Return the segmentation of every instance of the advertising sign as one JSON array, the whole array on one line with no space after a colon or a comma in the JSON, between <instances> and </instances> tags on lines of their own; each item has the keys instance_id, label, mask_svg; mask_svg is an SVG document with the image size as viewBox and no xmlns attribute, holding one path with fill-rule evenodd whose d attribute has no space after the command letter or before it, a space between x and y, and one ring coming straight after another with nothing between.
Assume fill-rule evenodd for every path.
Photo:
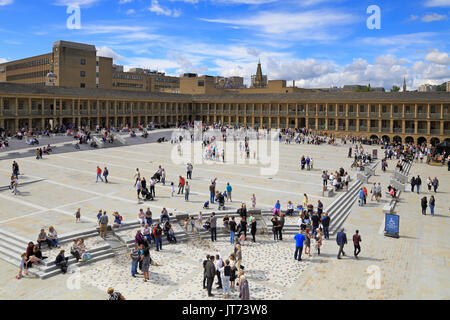
<instances>
[{"instance_id":1,"label":"advertising sign","mask_svg":"<svg viewBox=\"0 0 450 320\"><path fill-rule=\"evenodd\" d=\"M395 214L386 213L385 216L385 236L396 237L394 238L399 238L399 216Z\"/></svg>"}]
</instances>

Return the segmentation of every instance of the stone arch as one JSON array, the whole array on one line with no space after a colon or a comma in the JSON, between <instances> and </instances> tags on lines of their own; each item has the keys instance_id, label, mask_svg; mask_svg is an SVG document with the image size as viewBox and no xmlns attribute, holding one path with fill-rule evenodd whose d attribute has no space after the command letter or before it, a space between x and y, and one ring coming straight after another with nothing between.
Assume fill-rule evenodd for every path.
<instances>
[{"instance_id":1,"label":"stone arch","mask_svg":"<svg viewBox=\"0 0 450 320\"><path fill-rule=\"evenodd\" d=\"M406 144L414 143L414 138L410 136L407 136L404 141L405 141Z\"/></svg>"},{"instance_id":2,"label":"stone arch","mask_svg":"<svg viewBox=\"0 0 450 320\"><path fill-rule=\"evenodd\" d=\"M424 137L419 137L417 140L417 144L420 145L424 144L424 143L426 144L427 143L427 139Z\"/></svg>"},{"instance_id":3,"label":"stone arch","mask_svg":"<svg viewBox=\"0 0 450 320\"><path fill-rule=\"evenodd\" d=\"M430 144L433 146L435 146L440 143L440 139L436 137L434 137L430 139Z\"/></svg>"},{"instance_id":4,"label":"stone arch","mask_svg":"<svg viewBox=\"0 0 450 320\"><path fill-rule=\"evenodd\" d=\"M446 142L450 142L450 138L446 138L445 140Z\"/></svg>"},{"instance_id":5,"label":"stone arch","mask_svg":"<svg viewBox=\"0 0 450 320\"><path fill-rule=\"evenodd\" d=\"M389 143L391 139L390 138L389 136L385 135L383 136L382 137L383 141L387 142L388 143Z\"/></svg>"},{"instance_id":6,"label":"stone arch","mask_svg":"<svg viewBox=\"0 0 450 320\"><path fill-rule=\"evenodd\" d=\"M378 140L379 139L377 135L371 135L370 138L371 140L375 139Z\"/></svg>"},{"instance_id":7,"label":"stone arch","mask_svg":"<svg viewBox=\"0 0 450 320\"><path fill-rule=\"evenodd\" d=\"M399 136L394 136L393 138L393 142L395 143L402 144L402 138Z\"/></svg>"}]
</instances>

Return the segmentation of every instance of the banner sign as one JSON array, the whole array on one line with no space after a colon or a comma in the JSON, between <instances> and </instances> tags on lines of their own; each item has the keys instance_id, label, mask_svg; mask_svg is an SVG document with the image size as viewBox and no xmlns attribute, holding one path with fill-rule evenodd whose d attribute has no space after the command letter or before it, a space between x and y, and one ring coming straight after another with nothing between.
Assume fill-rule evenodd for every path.
<instances>
[{"instance_id":1,"label":"banner sign","mask_svg":"<svg viewBox=\"0 0 450 320\"><path fill-rule=\"evenodd\" d=\"M392 237L399 238L399 216L395 214L386 213L385 216L385 236L388 236Z\"/></svg>"}]
</instances>

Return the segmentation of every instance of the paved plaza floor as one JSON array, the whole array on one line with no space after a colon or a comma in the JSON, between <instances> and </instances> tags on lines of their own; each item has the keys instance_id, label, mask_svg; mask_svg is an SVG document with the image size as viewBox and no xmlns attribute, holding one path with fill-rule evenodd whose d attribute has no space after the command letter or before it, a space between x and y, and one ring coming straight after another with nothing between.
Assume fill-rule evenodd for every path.
<instances>
[{"instance_id":1,"label":"paved plaza floor","mask_svg":"<svg viewBox=\"0 0 450 320\"><path fill-rule=\"evenodd\" d=\"M96 226L98 209L106 210L111 218L112 211L119 211L125 221L135 221L140 208L150 207L154 216L158 216L164 206L171 212L197 213L209 196L209 185L212 178L217 178L217 190L223 191L228 181L233 188L233 203L226 203L227 209L237 209L243 201L250 207L252 193L256 195L258 209L271 209L279 199L284 210L289 200L296 204L301 202L305 192L314 205L319 198L326 207L335 199L320 196L322 185L321 170L335 171L342 166L354 177L357 171L350 169L351 160L347 156L348 146L280 144L280 167L276 174L269 176L260 175L261 164L233 163L194 164L190 198L187 203L182 195L170 196L170 181L177 183L179 175L186 176L185 163L174 164L170 156L177 153L175 145L165 142L50 155L41 160L30 157L18 159L21 173L20 183L30 182L19 187L20 193L14 197L9 190L0 191L0 229L34 241L40 229L53 225L60 235L91 229ZM349 242L344 259L336 260L337 248L334 237L325 242L320 257L316 253L300 262L293 260L295 244L291 236L286 236L282 242L275 243L270 236L260 235L257 244L247 243L243 246L243 261L249 282L251 298L259 299L450 299L450 264L449 235L445 232L449 225L450 189L450 175L446 168L414 163L410 175L420 174L423 180L428 176L440 178L440 187L436 196L436 217L422 216L420 212L420 196L409 192L402 193L401 201L396 210L400 217L400 239L386 238L382 232L384 223L382 211L385 199L378 203L369 201L366 207L355 206L344 224ZM82 267L78 273L57 276L44 280L32 278L16 279L17 267L0 260L0 299L106 299L105 291L110 285L130 299L206 299L206 293L202 288L202 260L217 249L226 257L234 248L224 239L213 244L208 240L191 241L174 245L166 245L161 252L151 251L152 258L163 266L150 268L150 281L144 284L141 278L131 278L129 257L125 254ZM167 186L156 185L156 201L137 203L133 174L138 167L148 182L160 164L167 171ZM351 237L355 229L359 229L363 240L360 260L353 259ZM383 174L377 167L377 176L370 178L371 183L380 181L385 189L388 184L396 162L389 160L389 171ZM0 186L6 186L9 181L12 160L2 160L0 164ZM368 269L379 271L381 284L379 288L367 287ZM95 181L96 165L109 168L109 184ZM298 161L302 155L314 158L314 169L310 171L299 171ZM76 224L74 215L77 208L81 208L81 222ZM216 298L220 298L220 291L215 291ZM369 151L375 147L365 146Z\"/></svg>"}]
</instances>

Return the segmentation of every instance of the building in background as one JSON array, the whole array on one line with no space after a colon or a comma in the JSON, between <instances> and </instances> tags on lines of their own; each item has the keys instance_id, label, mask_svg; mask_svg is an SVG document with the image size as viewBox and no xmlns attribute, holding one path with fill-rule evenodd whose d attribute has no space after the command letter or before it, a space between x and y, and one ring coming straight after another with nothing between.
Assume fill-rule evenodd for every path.
<instances>
[{"instance_id":1,"label":"building in background","mask_svg":"<svg viewBox=\"0 0 450 320\"><path fill-rule=\"evenodd\" d=\"M446 91L449 92L450 92L450 82L449 80L446 84Z\"/></svg>"},{"instance_id":2,"label":"building in background","mask_svg":"<svg viewBox=\"0 0 450 320\"><path fill-rule=\"evenodd\" d=\"M54 43L51 53L8 62L0 64L0 82L41 85L51 84L56 86L78 88L96 88L155 92L164 91L161 89L179 89L179 77L169 77L163 73L146 69L134 68L125 73L123 66L113 64L113 58L97 56L97 51L94 45L78 43L60 40ZM47 78L48 74L53 74L50 83Z\"/></svg>"},{"instance_id":3,"label":"building in background","mask_svg":"<svg viewBox=\"0 0 450 320\"><path fill-rule=\"evenodd\" d=\"M134 127L151 122L175 126L187 121L201 121L206 124L220 123L227 125L239 125L262 128L306 128L321 133L333 134L337 137L348 135L377 139L382 138L387 141L423 143L435 144L450 138L450 92L391 92L387 93L369 92L294 92L290 94L271 93L253 94L238 94L214 87L214 77L200 76L186 77L186 81L190 78L198 87L199 82L212 83L211 87L221 93L193 94L172 94L89 88L69 88L54 86L44 86L37 91L35 86L9 83L0 83L0 127L12 133L21 128L49 128L62 125L83 126L127 126Z\"/></svg>"},{"instance_id":4,"label":"building in background","mask_svg":"<svg viewBox=\"0 0 450 320\"><path fill-rule=\"evenodd\" d=\"M217 88L223 88L234 89L245 88L244 82L244 78L242 77L235 76L229 77L216 76L215 79L215 84Z\"/></svg>"},{"instance_id":5,"label":"building in background","mask_svg":"<svg viewBox=\"0 0 450 320\"><path fill-rule=\"evenodd\" d=\"M418 91L421 92L436 92L438 86L434 85L426 84L422 84L424 85L419 86Z\"/></svg>"}]
</instances>

